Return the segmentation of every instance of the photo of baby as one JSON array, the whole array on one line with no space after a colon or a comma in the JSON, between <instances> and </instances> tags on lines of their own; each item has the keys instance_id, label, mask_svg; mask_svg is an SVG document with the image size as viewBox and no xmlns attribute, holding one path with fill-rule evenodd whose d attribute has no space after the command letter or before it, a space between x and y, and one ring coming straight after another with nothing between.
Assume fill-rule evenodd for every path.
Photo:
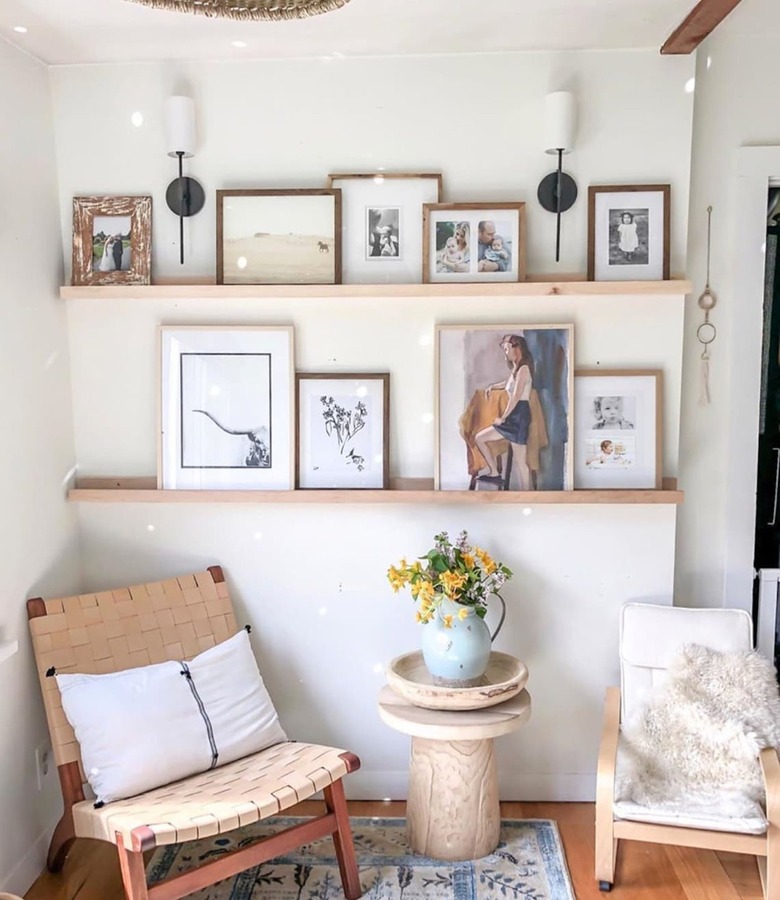
<instances>
[{"instance_id":1,"label":"photo of baby","mask_svg":"<svg viewBox=\"0 0 780 900\"><path fill-rule=\"evenodd\" d=\"M595 430L634 430L636 420L636 396L630 395L622 396L596 396L592 398L590 429Z\"/></svg>"},{"instance_id":2,"label":"photo of baby","mask_svg":"<svg viewBox=\"0 0 780 900\"><path fill-rule=\"evenodd\" d=\"M435 272L440 273L461 273L470 271L470 227L468 222L440 221L436 223L436 265Z\"/></svg>"},{"instance_id":3,"label":"photo of baby","mask_svg":"<svg viewBox=\"0 0 780 900\"><path fill-rule=\"evenodd\" d=\"M649 265L649 209L619 209L609 209L609 265Z\"/></svg>"},{"instance_id":4,"label":"photo of baby","mask_svg":"<svg viewBox=\"0 0 780 900\"><path fill-rule=\"evenodd\" d=\"M634 465L636 456L634 437L611 440L586 439L584 448L586 469L612 468L629 468Z\"/></svg>"},{"instance_id":5,"label":"photo of baby","mask_svg":"<svg viewBox=\"0 0 780 900\"><path fill-rule=\"evenodd\" d=\"M377 259L401 259L400 245L401 238L400 231L400 207L386 207L382 208L368 207L366 211L366 260Z\"/></svg>"},{"instance_id":6,"label":"photo of baby","mask_svg":"<svg viewBox=\"0 0 780 900\"><path fill-rule=\"evenodd\" d=\"M511 224L507 222L484 220L478 223L478 267L480 272L505 272L511 270L512 264L511 241L503 235L511 235Z\"/></svg>"}]
</instances>

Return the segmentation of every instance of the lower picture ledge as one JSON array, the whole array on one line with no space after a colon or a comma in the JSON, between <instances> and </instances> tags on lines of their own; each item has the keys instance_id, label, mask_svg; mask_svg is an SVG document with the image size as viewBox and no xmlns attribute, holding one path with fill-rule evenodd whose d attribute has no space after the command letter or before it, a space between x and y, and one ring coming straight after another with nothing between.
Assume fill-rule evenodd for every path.
<instances>
[{"instance_id":1,"label":"lower picture ledge","mask_svg":"<svg viewBox=\"0 0 780 900\"><path fill-rule=\"evenodd\" d=\"M621 504L678 505L683 502L684 493L677 489L676 479L664 479L662 490L638 490L630 489L551 491L438 491L433 489L433 479L391 478L391 487L386 490L366 490L318 489L275 491L251 490L160 490L154 477L113 478L109 477L80 478L68 494L69 501L78 502L127 503L342 503L449 504L488 503L529 505L550 504Z\"/></svg>"}]
</instances>

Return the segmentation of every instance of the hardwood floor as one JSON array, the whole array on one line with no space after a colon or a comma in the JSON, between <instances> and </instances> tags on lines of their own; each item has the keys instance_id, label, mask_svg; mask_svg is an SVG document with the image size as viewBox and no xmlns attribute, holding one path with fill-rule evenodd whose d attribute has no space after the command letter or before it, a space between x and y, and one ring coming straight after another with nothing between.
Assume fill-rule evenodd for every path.
<instances>
[{"instance_id":1,"label":"hardwood floor","mask_svg":"<svg viewBox=\"0 0 780 900\"><path fill-rule=\"evenodd\" d=\"M755 858L740 855L632 842L621 843L616 876L616 886L610 894L600 893L593 877L594 831L594 806L586 803L501 803L504 818L550 818L557 821L562 837L577 900L687 900L763 900ZM47 873L42 875L26 895L27 900L124 900L115 848L102 842L79 840L73 847L62 873L56 876ZM404 802L352 801L348 805L352 816L404 816ZM287 812L305 815L320 811L320 804L308 802Z\"/></svg>"}]
</instances>

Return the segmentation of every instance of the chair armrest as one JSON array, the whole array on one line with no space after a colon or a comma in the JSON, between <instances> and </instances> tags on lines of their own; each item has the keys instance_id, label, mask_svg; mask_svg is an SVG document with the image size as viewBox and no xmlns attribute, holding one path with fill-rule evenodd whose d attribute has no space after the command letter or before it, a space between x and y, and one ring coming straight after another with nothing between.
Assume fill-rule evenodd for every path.
<instances>
[{"instance_id":1,"label":"chair armrest","mask_svg":"<svg viewBox=\"0 0 780 900\"><path fill-rule=\"evenodd\" d=\"M619 737L620 723L620 689L614 686L607 688L606 692L602 730L597 766L596 801L597 807L609 808L611 817L611 810L614 797L614 787L616 760Z\"/></svg>"},{"instance_id":2,"label":"chair armrest","mask_svg":"<svg viewBox=\"0 0 780 900\"><path fill-rule=\"evenodd\" d=\"M780 764L776 750L772 748L764 748L760 753L760 761L766 792L766 808L767 820L771 825L780 826Z\"/></svg>"}]
</instances>

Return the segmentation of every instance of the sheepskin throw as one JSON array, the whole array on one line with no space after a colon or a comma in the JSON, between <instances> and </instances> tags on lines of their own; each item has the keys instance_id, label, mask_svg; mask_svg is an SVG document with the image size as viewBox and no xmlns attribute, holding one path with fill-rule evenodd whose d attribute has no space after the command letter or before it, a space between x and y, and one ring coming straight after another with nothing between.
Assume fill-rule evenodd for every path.
<instances>
[{"instance_id":1,"label":"sheepskin throw","mask_svg":"<svg viewBox=\"0 0 780 900\"><path fill-rule=\"evenodd\" d=\"M694 808L732 817L755 816L758 804L764 803L764 789L758 757L760 750L769 746L780 747L780 696L773 666L757 652L722 653L699 645L686 644L668 669L668 679L652 692L635 716L623 724L616 777L615 800L628 800L649 807L678 810Z\"/></svg>"}]
</instances>

